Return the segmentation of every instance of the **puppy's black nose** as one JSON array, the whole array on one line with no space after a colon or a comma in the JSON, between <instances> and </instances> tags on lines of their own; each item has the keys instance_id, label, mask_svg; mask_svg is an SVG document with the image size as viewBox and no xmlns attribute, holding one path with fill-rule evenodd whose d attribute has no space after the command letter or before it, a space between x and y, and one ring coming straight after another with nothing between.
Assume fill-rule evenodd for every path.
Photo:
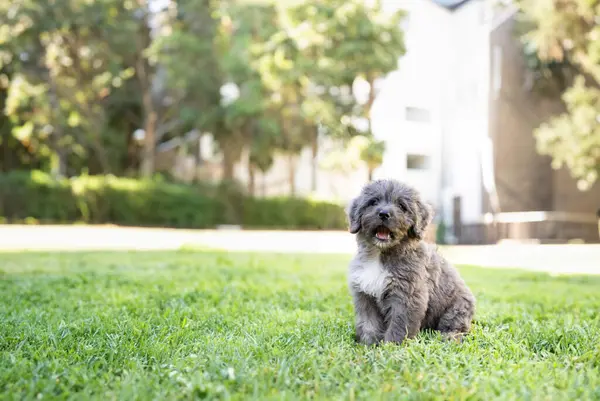
<instances>
[{"instance_id":1,"label":"puppy's black nose","mask_svg":"<svg viewBox=\"0 0 600 401\"><path fill-rule=\"evenodd\" d=\"M390 215L388 211L386 210L380 210L378 214L379 217L384 221L390 218Z\"/></svg>"}]
</instances>

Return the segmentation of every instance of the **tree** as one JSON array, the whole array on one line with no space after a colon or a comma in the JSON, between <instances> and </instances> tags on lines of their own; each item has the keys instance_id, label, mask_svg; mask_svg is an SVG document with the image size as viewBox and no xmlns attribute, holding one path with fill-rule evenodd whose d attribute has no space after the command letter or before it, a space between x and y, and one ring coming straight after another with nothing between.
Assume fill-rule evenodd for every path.
<instances>
[{"instance_id":1,"label":"tree","mask_svg":"<svg viewBox=\"0 0 600 401\"><path fill-rule=\"evenodd\" d=\"M328 151L328 156L323 160L322 167L326 169L336 171L340 173L347 174L352 172L358 168L366 165L368 175L367 177L370 182L373 178L373 171L383 163L383 157L385 150L385 141L379 141L367 134L355 135L345 144L346 146Z\"/></svg>"},{"instance_id":2,"label":"tree","mask_svg":"<svg viewBox=\"0 0 600 401\"><path fill-rule=\"evenodd\" d=\"M302 115L302 108L305 97L305 91L307 82L306 71L299 64L303 59L294 37L282 28L282 13L280 9L278 13L274 14L272 21L277 30L271 35L266 37L262 43L257 43L256 47L254 64L266 91L267 104L270 110L269 114L273 115L275 124L280 127L279 134L273 143L275 149L287 156L288 162L288 173L289 191L293 196L296 190L295 183L296 160L295 155L300 152L307 142L305 134L307 121Z\"/></svg>"},{"instance_id":3,"label":"tree","mask_svg":"<svg viewBox=\"0 0 600 401\"><path fill-rule=\"evenodd\" d=\"M371 109L376 97L374 86L376 81L397 68L399 59L405 52L404 36L400 26L405 14L402 10L391 13L384 12L380 1L367 2L363 0L334 0L329 2L307 3L291 8L292 20L310 26L301 30L314 33L310 35L304 35L302 42L318 48L312 53L318 57L312 60L312 65L317 65L322 70L321 75L327 77L326 85L342 88L352 88L357 79L364 80L369 89L360 114L369 120ZM344 96L344 91L340 90L338 96Z\"/></svg>"},{"instance_id":4,"label":"tree","mask_svg":"<svg viewBox=\"0 0 600 401\"><path fill-rule=\"evenodd\" d=\"M368 172L368 179L370 182L373 178L373 174L374 170L380 166L383 162L383 158L385 150L385 142L376 140L373 138L368 138L366 144L361 151L361 160L365 162L367 166Z\"/></svg>"},{"instance_id":5,"label":"tree","mask_svg":"<svg viewBox=\"0 0 600 401\"><path fill-rule=\"evenodd\" d=\"M278 22L281 28L265 46L264 55L261 61L261 73L273 92L278 94L284 119L284 150L291 156L306 145L310 145L313 152L313 189L316 184L316 155L318 151L318 132L346 141L359 132L351 123L360 117L369 121L371 108L375 99L374 83L377 79L396 69L399 57L405 52L403 35L399 24L405 13L400 12L389 14L384 13L379 2L368 4L362 0L337 0L329 2L306 2L288 7L280 7ZM366 100L361 103L352 92L353 83L358 79L366 80L369 90ZM290 181L294 174L290 171ZM294 164L290 161L290 170Z\"/></svg>"},{"instance_id":6,"label":"tree","mask_svg":"<svg viewBox=\"0 0 600 401\"><path fill-rule=\"evenodd\" d=\"M167 10L167 27L172 28L155 40L151 50L152 56L165 72L167 94L176 100L175 104L183 111L179 116L173 113L174 121L184 122L174 127L193 127L212 134L222 154L223 177L226 181L234 179L234 164L239 161L245 147L252 149L253 157L264 168L266 160L272 159L269 155L257 155L256 152L272 152L272 148L266 148L264 137L271 137L274 117L269 111L269 95L253 62L254 58L253 49L254 45L263 41L275 32L275 27L270 21L274 13L273 7L241 4L235 2L206 0L200 1L178 0L176 14ZM254 163L248 163L249 173L253 173Z\"/></svg>"},{"instance_id":7,"label":"tree","mask_svg":"<svg viewBox=\"0 0 600 401\"><path fill-rule=\"evenodd\" d=\"M30 166L35 166L35 162L30 159L29 154L26 147L13 136L13 126L10 119L6 116L0 113L0 171L7 172L14 169L21 169ZM7 67L0 69L0 77L4 81L0 86L0 110L5 110L5 107L8 94L6 85L11 81L11 68Z\"/></svg>"},{"instance_id":8,"label":"tree","mask_svg":"<svg viewBox=\"0 0 600 401\"><path fill-rule=\"evenodd\" d=\"M97 2L77 1L55 1L50 4L28 0L0 1L0 14L6 16L0 40L4 45L1 63L10 64L12 70L4 112L12 119L14 136L37 157L49 158L54 174L65 174L69 157L90 157L98 162L98 171L109 172L111 163L103 142L102 133L106 123L104 110L109 94L131 75L131 71L123 66L119 57L113 50L118 47L115 34L122 20L129 20L129 13L117 0L105 0Z\"/></svg>"},{"instance_id":9,"label":"tree","mask_svg":"<svg viewBox=\"0 0 600 401\"><path fill-rule=\"evenodd\" d=\"M564 84L570 86L564 93L562 97L566 107L566 112L547 121L534 132L540 153L550 155L553 160L553 167L558 169L566 164L572 176L578 180L578 187L582 190L589 188L597 181L600 171L600 119L598 112L600 104L600 27L597 22L600 14L600 0L520 0L520 5L528 31L523 38L529 48L534 50L542 65L554 67L545 69L563 80ZM558 75L555 72L565 72L565 64L570 67L570 73Z\"/></svg>"},{"instance_id":10,"label":"tree","mask_svg":"<svg viewBox=\"0 0 600 401\"><path fill-rule=\"evenodd\" d=\"M63 175L136 172L146 178L154 173L156 147L162 142L195 130L212 134L223 155L224 179L233 179L233 166L248 152L249 192L255 192L254 176L271 168L276 152L285 154L289 161L290 193L295 193L295 171L298 154L309 146L313 154L313 189L316 185L317 157L322 136L347 140L359 133L353 121L367 118L376 93L371 90L364 101L358 101L352 92L353 83L359 78L371 83L396 68L397 60L404 50L398 15L384 15L378 3L368 5L362 0L304 3L280 7L227 0L171 0L163 2L148 0L54 0L43 2L32 0L0 0L1 29L0 34L0 100L7 118L0 128L0 144L3 154L12 153L11 161L1 160L2 168L22 163ZM222 90L237 87L236 96L223 103Z\"/></svg>"},{"instance_id":11,"label":"tree","mask_svg":"<svg viewBox=\"0 0 600 401\"><path fill-rule=\"evenodd\" d=\"M218 18L218 2L211 0L183 0L168 2L164 9L156 11L151 9L151 1L139 0L138 26L133 35L136 40L136 47L132 62L135 69L143 104L143 127L145 132L140 173L144 176L150 176L154 171L154 158L157 144L171 136L184 134L194 128L211 130L217 126L219 97L219 90L222 80L218 62L217 43L219 23Z\"/></svg>"},{"instance_id":12,"label":"tree","mask_svg":"<svg viewBox=\"0 0 600 401\"><path fill-rule=\"evenodd\" d=\"M280 126L273 120L265 119L261 119L258 123L253 125L252 127L248 160L248 172L249 176L248 191L251 195L256 195L256 171L261 172L264 176L272 166L274 161L274 150L277 146L277 139L280 134Z\"/></svg>"},{"instance_id":13,"label":"tree","mask_svg":"<svg viewBox=\"0 0 600 401\"><path fill-rule=\"evenodd\" d=\"M219 131L215 133L215 138L219 144L223 153L224 178L229 180L233 178L233 165L240 157L244 148L249 149L248 168L250 193L254 193L254 175L256 168L264 169L270 167L275 146L274 138L281 133L275 117L270 109L272 103L269 90L265 85L255 63L254 48L276 32L272 23L274 16L274 8L269 6L232 4L223 11L220 38L220 65L226 84L236 89L236 96L222 106L224 121Z\"/></svg>"},{"instance_id":14,"label":"tree","mask_svg":"<svg viewBox=\"0 0 600 401\"><path fill-rule=\"evenodd\" d=\"M557 168L566 165L574 177L578 178L578 189L587 190L598 178L600 171L600 91L597 87L587 87L584 80L580 75L573 86L563 94L563 99L567 107L567 112L541 125L536 131L536 136L538 143L538 148L541 153L551 155L553 159L552 167Z\"/></svg>"}]
</instances>

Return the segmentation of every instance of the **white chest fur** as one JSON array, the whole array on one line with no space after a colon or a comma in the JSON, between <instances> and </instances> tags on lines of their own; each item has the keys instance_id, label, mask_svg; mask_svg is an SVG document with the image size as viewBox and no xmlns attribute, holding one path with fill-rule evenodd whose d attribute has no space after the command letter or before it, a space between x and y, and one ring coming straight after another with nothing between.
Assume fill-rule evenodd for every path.
<instances>
[{"instance_id":1,"label":"white chest fur","mask_svg":"<svg viewBox=\"0 0 600 401\"><path fill-rule=\"evenodd\" d=\"M388 283L389 275L378 259L372 259L355 264L351 270L349 278L351 285L363 292L376 298L380 298Z\"/></svg>"}]
</instances>

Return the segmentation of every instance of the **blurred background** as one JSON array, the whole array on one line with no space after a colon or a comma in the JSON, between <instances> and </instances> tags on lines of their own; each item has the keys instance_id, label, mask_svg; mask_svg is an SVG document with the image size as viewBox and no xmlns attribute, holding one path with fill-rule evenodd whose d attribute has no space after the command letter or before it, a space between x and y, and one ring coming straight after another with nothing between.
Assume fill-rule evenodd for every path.
<instances>
[{"instance_id":1,"label":"blurred background","mask_svg":"<svg viewBox=\"0 0 600 401\"><path fill-rule=\"evenodd\" d=\"M437 211L429 239L452 244L483 244L512 240L548 243L599 242L600 184L600 2L579 0L330 0L326 1L110 0L0 0L0 220L5 223L113 223L122 225L191 228L212 228L224 225L278 229L346 229L344 207L369 179L395 178L416 186Z\"/></svg>"}]
</instances>

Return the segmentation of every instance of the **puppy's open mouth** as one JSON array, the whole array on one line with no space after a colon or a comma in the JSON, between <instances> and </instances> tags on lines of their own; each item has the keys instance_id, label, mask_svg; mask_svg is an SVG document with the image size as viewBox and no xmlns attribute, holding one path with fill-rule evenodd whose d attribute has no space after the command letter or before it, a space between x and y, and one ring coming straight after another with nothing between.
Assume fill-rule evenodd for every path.
<instances>
[{"instance_id":1,"label":"puppy's open mouth","mask_svg":"<svg viewBox=\"0 0 600 401\"><path fill-rule=\"evenodd\" d=\"M379 226L375 232L375 236L378 240L383 241L389 241L393 238L393 234L391 232L388 228L383 226Z\"/></svg>"}]
</instances>

